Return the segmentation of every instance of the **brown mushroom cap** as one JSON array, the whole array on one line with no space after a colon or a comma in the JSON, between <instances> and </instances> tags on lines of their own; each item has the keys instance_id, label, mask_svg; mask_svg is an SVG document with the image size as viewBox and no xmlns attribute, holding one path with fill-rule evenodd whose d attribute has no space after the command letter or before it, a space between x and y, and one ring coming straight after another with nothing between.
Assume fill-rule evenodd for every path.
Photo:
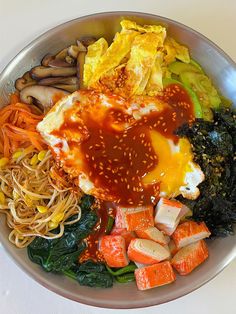
<instances>
[{"instance_id":1,"label":"brown mushroom cap","mask_svg":"<svg viewBox=\"0 0 236 314\"><path fill-rule=\"evenodd\" d=\"M35 66L30 72L31 76L36 80L38 80L49 77L62 77L60 76L66 77L75 75L77 71L76 68L77 67L60 67L62 68L53 67Z\"/></svg>"},{"instance_id":2,"label":"brown mushroom cap","mask_svg":"<svg viewBox=\"0 0 236 314\"><path fill-rule=\"evenodd\" d=\"M64 48L55 55L55 59L65 60L65 59L68 54L68 48L66 48L68 47Z\"/></svg>"},{"instance_id":3,"label":"brown mushroom cap","mask_svg":"<svg viewBox=\"0 0 236 314\"><path fill-rule=\"evenodd\" d=\"M52 87L46 86L35 85L33 86L29 86L24 88L20 93L20 97L22 102L29 104L33 104L33 99L35 99L45 108L50 108L53 104L53 99L61 95L62 96L68 95L69 93L60 89Z\"/></svg>"},{"instance_id":4,"label":"brown mushroom cap","mask_svg":"<svg viewBox=\"0 0 236 314\"><path fill-rule=\"evenodd\" d=\"M43 79L39 81L38 82L39 85L49 86L57 84L75 85L77 84L78 86L78 80L76 76L71 76L73 77L51 77Z\"/></svg>"},{"instance_id":5,"label":"brown mushroom cap","mask_svg":"<svg viewBox=\"0 0 236 314\"><path fill-rule=\"evenodd\" d=\"M77 40L77 45L80 53L81 52L86 52L87 50L87 49L83 43L79 40Z\"/></svg>"},{"instance_id":6,"label":"brown mushroom cap","mask_svg":"<svg viewBox=\"0 0 236 314\"><path fill-rule=\"evenodd\" d=\"M80 49L79 47L75 45L71 45L68 49L68 52L69 56L70 56L75 59L76 59L80 50Z\"/></svg>"},{"instance_id":7,"label":"brown mushroom cap","mask_svg":"<svg viewBox=\"0 0 236 314\"><path fill-rule=\"evenodd\" d=\"M36 83L36 81L34 80L28 81L24 78L22 77L18 79L15 82L15 88L19 91L23 90L25 87L35 85Z\"/></svg>"},{"instance_id":8,"label":"brown mushroom cap","mask_svg":"<svg viewBox=\"0 0 236 314\"><path fill-rule=\"evenodd\" d=\"M75 61L72 62L71 60L70 63L66 61L59 59L53 59L48 62L48 66L53 67L58 67L56 68L65 67L73 67L74 65L74 63ZM66 59L68 57L67 55Z\"/></svg>"},{"instance_id":9,"label":"brown mushroom cap","mask_svg":"<svg viewBox=\"0 0 236 314\"><path fill-rule=\"evenodd\" d=\"M85 37L81 37L79 41L86 47L87 47L92 44L97 40L95 37L89 36L83 36ZM78 45L78 40L77 43Z\"/></svg>"},{"instance_id":10,"label":"brown mushroom cap","mask_svg":"<svg viewBox=\"0 0 236 314\"><path fill-rule=\"evenodd\" d=\"M76 85L70 84L72 85L64 84L56 84L52 86L59 89L60 89L64 91L69 91L67 92L72 93L79 89L78 85Z\"/></svg>"},{"instance_id":11,"label":"brown mushroom cap","mask_svg":"<svg viewBox=\"0 0 236 314\"><path fill-rule=\"evenodd\" d=\"M83 73L85 60L86 52L79 52L77 59L77 75L79 82L79 88L83 88Z\"/></svg>"},{"instance_id":12,"label":"brown mushroom cap","mask_svg":"<svg viewBox=\"0 0 236 314\"><path fill-rule=\"evenodd\" d=\"M50 61L54 60L55 57L54 56L50 54L46 54L43 58L41 62L42 66L48 66Z\"/></svg>"}]
</instances>

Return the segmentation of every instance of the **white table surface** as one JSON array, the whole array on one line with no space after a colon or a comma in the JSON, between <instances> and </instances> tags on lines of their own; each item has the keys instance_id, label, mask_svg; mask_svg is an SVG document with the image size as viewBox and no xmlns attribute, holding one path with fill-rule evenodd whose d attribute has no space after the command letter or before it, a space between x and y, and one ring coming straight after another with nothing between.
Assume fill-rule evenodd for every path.
<instances>
[{"instance_id":1,"label":"white table surface","mask_svg":"<svg viewBox=\"0 0 236 314\"><path fill-rule=\"evenodd\" d=\"M235 23L236 0L212 0L180 0L176 1L172 0L83 0L14 0L0 0L0 72L16 53L37 36L50 28L70 19L96 12L122 10L130 10L157 14L177 20L197 30L212 40L222 48L236 61L236 44L235 35L236 27ZM172 302L160 306L137 310L111 310L99 309L75 303L58 296L42 287L22 272L9 258L2 247L0 247L0 314L73 314L128 313L140 313L177 314L182 313L199 314L232 314L236 313L235 293L236 289L236 260L229 265L224 271L209 283L189 295Z\"/></svg>"}]
</instances>

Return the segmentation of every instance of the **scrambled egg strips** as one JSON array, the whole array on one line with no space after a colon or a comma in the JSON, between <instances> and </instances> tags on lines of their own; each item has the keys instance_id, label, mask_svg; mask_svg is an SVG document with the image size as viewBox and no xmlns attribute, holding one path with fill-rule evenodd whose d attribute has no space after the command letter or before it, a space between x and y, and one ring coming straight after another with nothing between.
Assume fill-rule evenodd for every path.
<instances>
[{"instance_id":1,"label":"scrambled egg strips","mask_svg":"<svg viewBox=\"0 0 236 314\"><path fill-rule=\"evenodd\" d=\"M124 20L121 23L122 29L120 33L117 33L113 41L109 47L105 39L101 38L93 44L89 46L87 54L85 58L84 77L84 87L93 88L103 92L110 91L127 98L133 95L139 95L143 94L152 96L157 94L163 87L162 81L163 73L165 73L167 65L177 59L189 64L190 60L188 49L178 43L172 38L166 36L166 29L159 25L151 25L141 26L132 21Z\"/></svg>"}]
</instances>

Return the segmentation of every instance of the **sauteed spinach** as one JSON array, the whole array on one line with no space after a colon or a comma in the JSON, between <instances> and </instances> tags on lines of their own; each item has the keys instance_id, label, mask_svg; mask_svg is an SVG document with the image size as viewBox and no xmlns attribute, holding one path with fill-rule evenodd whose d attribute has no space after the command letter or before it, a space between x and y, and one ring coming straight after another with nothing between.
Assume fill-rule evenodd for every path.
<instances>
[{"instance_id":1,"label":"sauteed spinach","mask_svg":"<svg viewBox=\"0 0 236 314\"><path fill-rule=\"evenodd\" d=\"M71 225L66 225L65 230L63 236L57 239L46 239L37 237L28 247L28 254L30 259L34 262L42 266L45 271L52 272L61 272L69 269L77 261L79 256L86 247L86 243L82 240L90 234L97 222L98 218L95 212L90 210L94 200L93 197L86 195L81 200L81 204L80 204L82 212L81 218L78 222Z\"/></svg>"},{"instance_id":2,"label":"sauteed spinach","mask_svg":"<svg viewBox=\"0 0 236 314\"><path fill-rule=\"evenodd\" d=\"M80 285L88 286L90 287L94 287L107 288L112 287L113 283L113 277L107 270L105 264L101 263L96 263L91 260L88 260L80 265L76 264L73 266L68 270L63 272L65 275L73 279L78 281Z\"/></svg>"}]
</instances>

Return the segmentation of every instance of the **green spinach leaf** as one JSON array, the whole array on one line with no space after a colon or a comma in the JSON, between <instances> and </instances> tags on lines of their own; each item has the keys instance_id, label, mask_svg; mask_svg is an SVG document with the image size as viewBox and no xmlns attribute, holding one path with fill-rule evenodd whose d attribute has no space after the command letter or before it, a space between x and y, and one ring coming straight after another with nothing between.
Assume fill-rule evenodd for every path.
<instances>
[{"instance_id":1,"label":"green spinach leaf","mask_svg":"<svg viewBox=\"0 0 236 314\"><path fill-rule=\"evenodd\" d=\"M76 279L79 283L81 285L92 287L96 287L105 288L112 287L113 283L113 276L107 271L106 266L102 263L96 263L91 260L89 260L80 265L75 265L69 270L64 272L65 275L71 278Z\"/></svg>"},{"instance_id":2,"label":"green spinach leaf","mask_svg":"<svg viewBox=\"0 0 236 314\"><path fill-rule=\"evenodd\" d=\"M50 271L59 272L64 271L70 268L85 248L86 246L84 242L80 242L85 238L91 233L93 229L97 222L98 218L94 211L89 211L89 209L92 204L91 197L85 196L81 201L82 214L81 218L78 222L71 225L66 225L63 236L57 239L46 239L37 237L28 247L28 253L30 260L42 266L45 271L52 272Z\"/></svg>"}]
</instances>

